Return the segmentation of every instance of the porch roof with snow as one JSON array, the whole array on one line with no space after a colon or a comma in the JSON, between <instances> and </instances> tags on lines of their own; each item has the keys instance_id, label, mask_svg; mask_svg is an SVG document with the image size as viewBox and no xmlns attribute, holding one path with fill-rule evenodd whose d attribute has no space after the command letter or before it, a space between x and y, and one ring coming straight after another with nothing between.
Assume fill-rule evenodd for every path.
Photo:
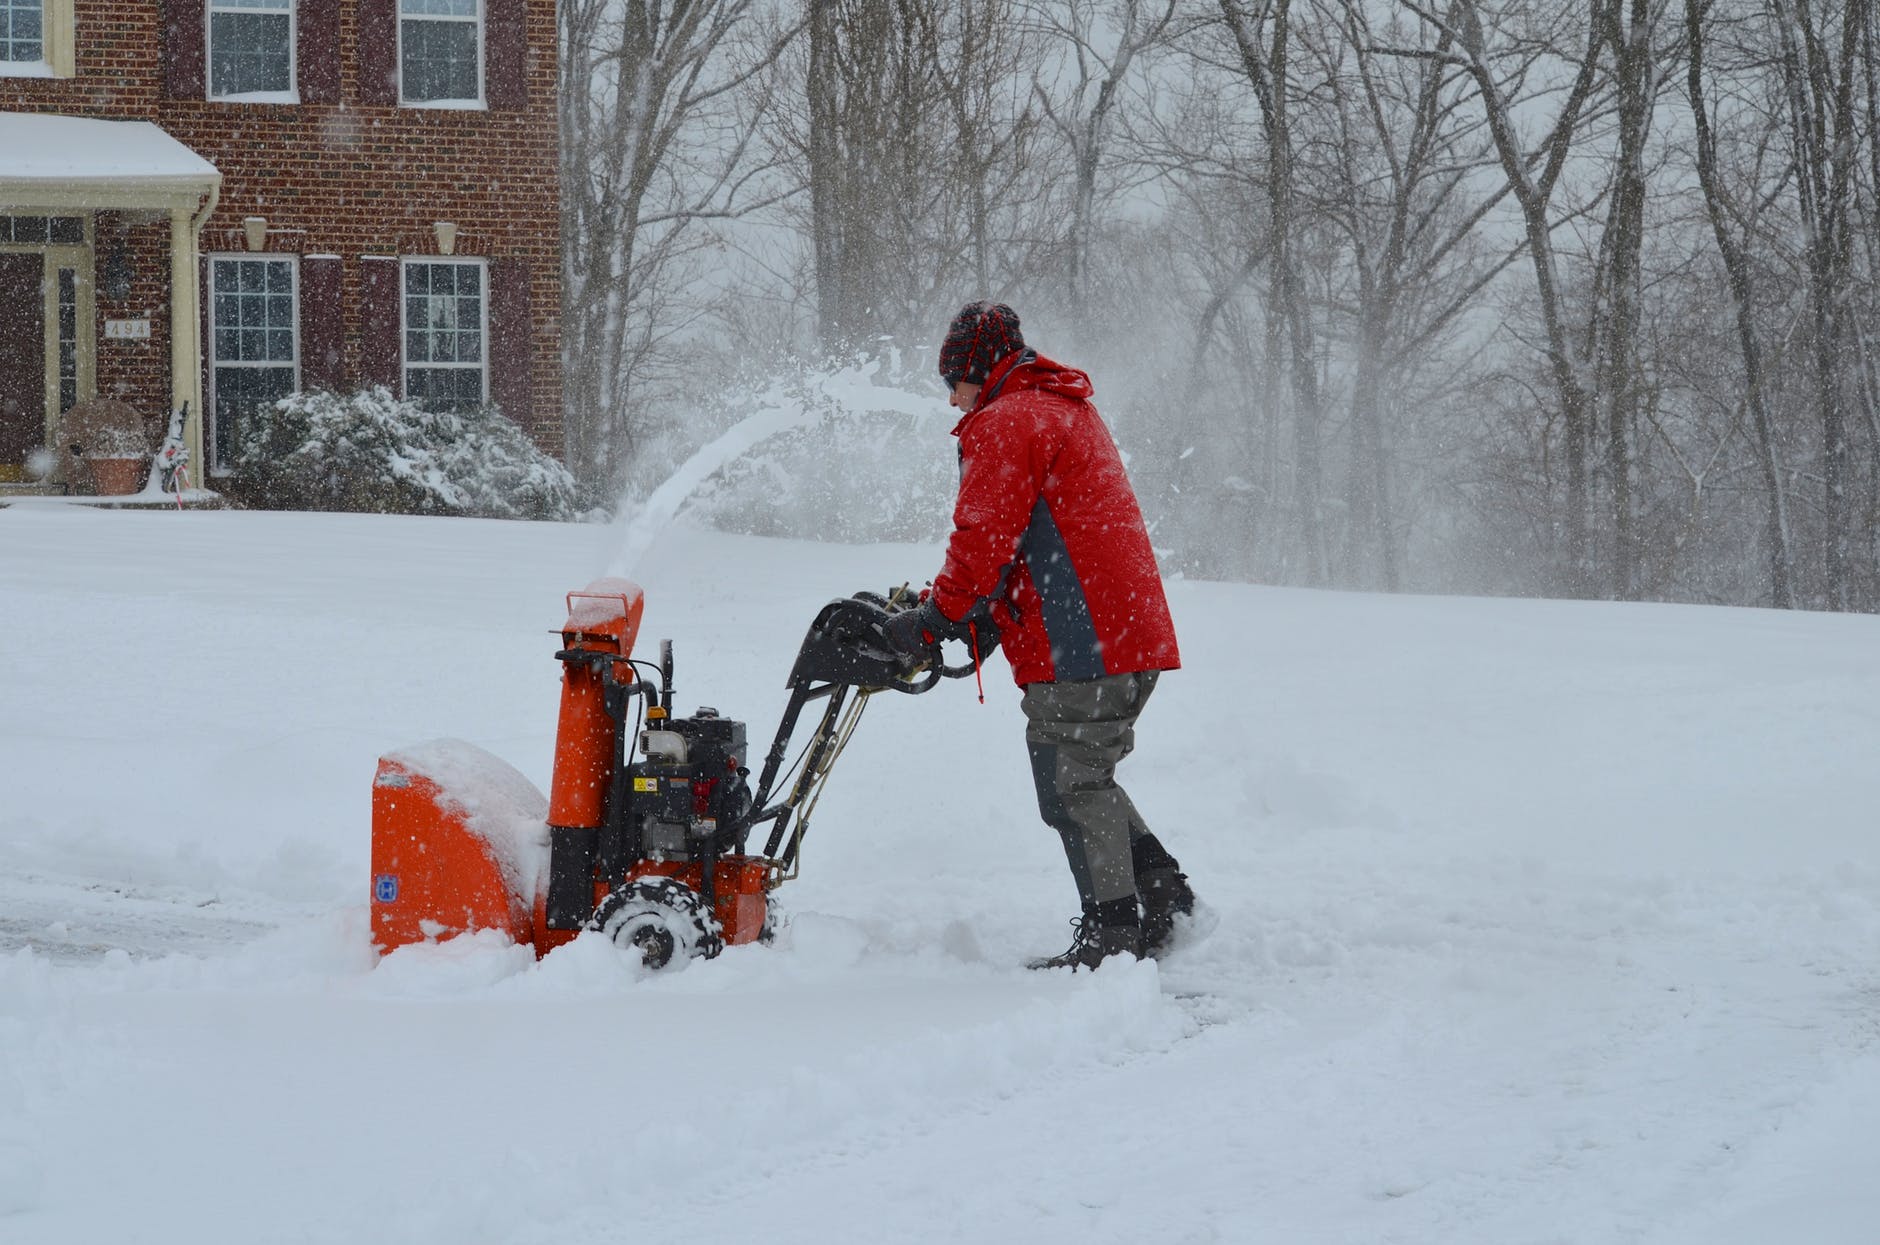
<instances>
[{"instance_id":1,"label":"porch roof with snow","mask_svg":"<svg viewBox=\"0 0 1880 1245\"><path fill-rule=\"evenodd\" d=\"M0 112L0 208L194 208L201 196L218 191L222 175L212 164L150 121L91 119L59 115Z\"/></svg>"},{"instance_id":2,"label":"porch roof with snow","mask_svg":"<svg viewBox=\"0 0 1880 1245\"><path fill-rule=\"evenodd\" d=\"M200 280L197 236L219 199L222 178L215 166L152 122L74 117L55 114L0 112L0 210L12 212L84 212L103 209L168 216L170 227L169 317L171 409L188 411L184 432L192 462L203 462L202 393L199 332Z\"/></svg>"}]
</instances>

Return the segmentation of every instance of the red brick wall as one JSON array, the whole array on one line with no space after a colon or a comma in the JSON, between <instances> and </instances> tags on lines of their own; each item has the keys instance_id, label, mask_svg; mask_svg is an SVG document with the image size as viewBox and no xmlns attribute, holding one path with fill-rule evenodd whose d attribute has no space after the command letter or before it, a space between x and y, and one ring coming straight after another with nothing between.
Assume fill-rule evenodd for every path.
<instances>
[{"instance_id":1,"label":"red brick wall","mask_svg":"<svg viewBox=\"0 0 1880 1245\"><path fill-rule=\"evenodd\" d=\"M215 165L224 176L220 201L201 238L203 251L244 251L241 221L252 214L268 218L268 252L343 256L345 374L359 375L362 255L435 255L434 221L455 221L457 256L527 260L530 276L529 411L509 410L550 451L561 449L560 293L554 0L526 0L526 107L519 111L470 111L366 106L360 102L358 0L339 0L339 104L229 104L163 97L161 4L156 0L77 0L77 78L69 80L0 78L0 110L152 120ZM160 411L168 404L167 224L137 227L131 236L138 277L124 306L99 298L99 391ZM105 343L101 320L149 314L153 332L148 343ZM97 261L100 279L110 239L100 228Z\"/></svg>"},{"instance_id":2,"label":"red brick wall","mask_svg":"<svg viewBox=\"0 0 1880 1245\"><path fill-rule=\"evenodd\" d=\"M134 224L115 212L101 212L96 215L94 269L97 318L97 389L99 396L122 400L133 406L150 421L160 420L169 412L170 388L169 250L170 226L168 219ZM105 276L110 255L121 246L132 267L128 298L108 298ZM149 319L150 338L142 340L104 340L103 320Z\"/></svg>"}]
</instances>

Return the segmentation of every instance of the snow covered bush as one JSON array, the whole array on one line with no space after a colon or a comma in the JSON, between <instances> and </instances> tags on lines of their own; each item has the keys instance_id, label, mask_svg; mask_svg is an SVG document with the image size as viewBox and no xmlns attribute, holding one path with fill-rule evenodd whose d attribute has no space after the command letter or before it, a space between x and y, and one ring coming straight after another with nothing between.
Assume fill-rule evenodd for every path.
<instances>
[{"instance_id":1,"label":"snow covered bush","mask_svg":"<svg viewBox=\"0 0 1880 1245\"><path fill-rule=\"evenodd\" d=\"M573 476L492 405L461 413L430 410L376 386L347 395L315 390L294 394L253 415L239 446L227 489L238 501L256 508L452 515L525 519L576 519L587 509Z\"/></svg>"}]
</instances>

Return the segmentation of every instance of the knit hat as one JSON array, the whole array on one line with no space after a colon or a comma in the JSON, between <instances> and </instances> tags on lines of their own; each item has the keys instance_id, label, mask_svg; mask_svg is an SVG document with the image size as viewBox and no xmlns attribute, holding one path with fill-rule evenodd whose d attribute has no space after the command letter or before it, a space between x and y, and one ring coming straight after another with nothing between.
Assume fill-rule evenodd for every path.
<instances>
[{"instance_id":1,"label":"knit hat","mask_svg":"<svg viewBox=\"0 0 1880 1245\"><path fill-rule=\"evenodd\" d=\"M939 373L949 386L961 383L983 384L994 365L1008 355L1025 349L1018 314L1007 304L976 301L967 304L954 316L939 352Z\"/></svg>"}]
</instances>

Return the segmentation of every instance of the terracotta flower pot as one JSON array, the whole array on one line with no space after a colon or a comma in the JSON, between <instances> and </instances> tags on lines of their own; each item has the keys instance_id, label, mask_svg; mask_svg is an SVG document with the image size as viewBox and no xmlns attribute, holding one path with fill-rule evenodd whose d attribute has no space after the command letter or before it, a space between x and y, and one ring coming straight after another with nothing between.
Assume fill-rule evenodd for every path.
<instances>
[{"instance_id":1,"label":"terracotta flower pot","mask_svg":"<svg viewBox=\"0 0 1880 1245\"><path fill-rule=\"evenodd\" d=\"M90 457L86 459L97 494L111 496L135 494L141 490L148 460L145 456L112 458Z\"/></svg>"}]
</instances>

